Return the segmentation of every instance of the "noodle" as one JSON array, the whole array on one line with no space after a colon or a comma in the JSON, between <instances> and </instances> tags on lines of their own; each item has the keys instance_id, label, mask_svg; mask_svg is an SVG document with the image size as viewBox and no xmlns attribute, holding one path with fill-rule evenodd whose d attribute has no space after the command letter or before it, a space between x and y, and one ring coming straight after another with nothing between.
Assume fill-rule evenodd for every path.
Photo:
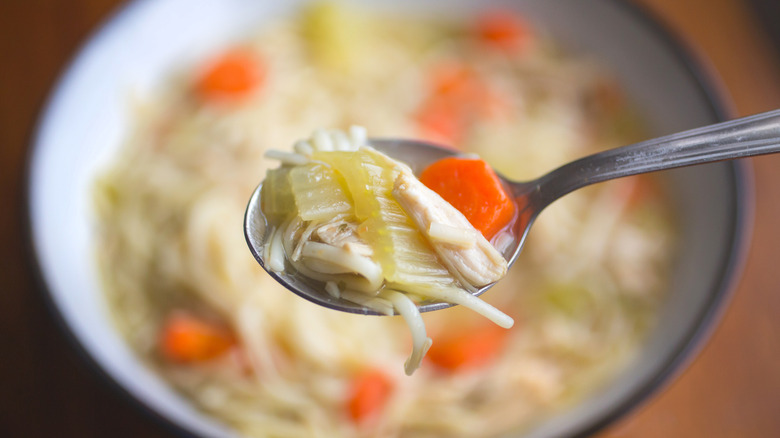
<instances>
[{"instance_id":1,"label":"noodle","mask_svg":"<svg viewBox=\"0 0 780 438\"><path fill-rule=\"evenodd\" d=\"M424 356L432 344L432 339L427 337L423 320L419 311L415 303L405 294L390 290L385 290L380 293L389 300L393 306L404 319L409 327L412 334L413 342L413 350L410 356L405 363L405 373L410 376L421 364Z\"/></svg>"}]
</instances>

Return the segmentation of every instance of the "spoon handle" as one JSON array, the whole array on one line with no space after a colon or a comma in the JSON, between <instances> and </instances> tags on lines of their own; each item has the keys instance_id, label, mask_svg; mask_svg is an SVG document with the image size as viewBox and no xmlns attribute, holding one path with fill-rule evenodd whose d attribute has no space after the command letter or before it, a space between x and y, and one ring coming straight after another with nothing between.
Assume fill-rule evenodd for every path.
<instances>
[{"instance_id":1,"label":"spoon handle","mask_svg":"<svg viewBox=\"0 0 780 438\"><path fill-rule=\"evenodd\" d=\"M572 191L588 185L621 177L674 168L725 160L780 152L780 109L690 130L597 153L569 163L537 179L537 201L544 207L556 199Z\"/></svg>"}]
</instances>

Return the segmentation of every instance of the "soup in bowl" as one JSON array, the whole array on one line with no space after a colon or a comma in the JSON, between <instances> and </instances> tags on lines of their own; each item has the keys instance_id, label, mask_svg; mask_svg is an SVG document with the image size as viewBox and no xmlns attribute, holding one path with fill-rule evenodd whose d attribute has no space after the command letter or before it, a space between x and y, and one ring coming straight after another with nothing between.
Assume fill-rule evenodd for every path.
<instances>
[{"instance_id":1,"label":"soup in bowl","mask_svg":"<svg viewBox=\"0 0 780 438\"><path fill-rule=\"evenodd\" d=\"M254 262L242 235L242 219L249 195L273 162L262 157L268 149L288 146L318 128L366 127L372 136L422 138L479 155L501 173L514 179L530 179L579 156L712 120L715 115L697 84L653 36L626 31L633 13L608 2L599 3L602 12L620 17L611 32L625 32L632 44L654 47L640 57L646 67L652 60L660 78L621 60L621 44L604 42L592 26L584 35L574 5L559 13L537 1L464 12L474 5L458 3L448 14L431 14L436 4L383 9L381 5L314 3L271 12L277 6L236 3L209 6L217 21L237 23L231 31L186 26L167 48L147 53L149 68L133 67L112 86L120 90L105 130L80 150L100 153L85 164L64 161L64 168L83 166L77 176L35 172L55 157L44 153L70 137L51 138L75 85L89 77L75 69L48 111L33 166L33 228L45 277L66 320L75 319L78 298L68 291L78 282L88 283L89 317L73 323L74 332L107 371L141 400L194 433L251 436L492 436L506 434L568 434L592 427L635 401L674 366L722 297L737 261L740 224L740 178L736 163L614 181L569 195L542 213L518 262L483 299L515 319L515 328L502 330L458 307L424 315L433 343L419 371L406 377L402 366L411 344L402 318L353 315L321 308L281 288ZM79 190L74 221L89 217L65 243L75 243L85 260L67 263L44 220L56 178L66 179ZM122 13L125 27L107 28L106 42L117 44L122 31L133 35L180 6L177 2L137 3ZM671 101L687 109L686 117L672 117L663 105ZM104 65L95 48L77 62ZM707 182L719 201L697 192ZM96 263L62 274L65 263L88 264ZM85 334L98 325L111 333ZM180 55L199 42L197 54Z\"/></svg>"}]
</instances>

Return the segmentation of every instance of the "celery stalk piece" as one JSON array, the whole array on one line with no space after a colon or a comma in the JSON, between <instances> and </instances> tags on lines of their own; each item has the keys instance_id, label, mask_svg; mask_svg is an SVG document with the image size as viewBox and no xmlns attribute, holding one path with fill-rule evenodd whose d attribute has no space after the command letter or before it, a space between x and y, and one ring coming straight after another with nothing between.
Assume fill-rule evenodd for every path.
<instances>
[{"instance_id":1,"label":"celery stalk piece","mask_svg":"<svg viewBox=\"0 0 780 438\"><path fill-rule=\"evenodd\" d=\"M326 1L309 4L303 11L300 26L310 57L320 66L341 73L348 73L354 70L355 66L365 54L367 47L366 38L370 37L371 29L369 25L361 14L344 5L334 1Z\"/></svg>"},{"instance_id":2,"label":"celery stalk piece","mask_svg":"<svg viewBox=\"0 0 780 438\"><path fill-rule=\"evenodd\" d=\"M321 221L328 220L342 214L351 214L353 210L352 201L341 176L331 168L321 163L311 163L301 166L297 166L290 171L290 179L291 190L300 217L305 221Z\"/></svg>"},{"instance_id":3,"label":"celery stalk piece","mask_svg":"<svg viewBox=\"0 0 780 438\"><path fill-rule=\"evenodd\" d=\"M363 165L363 158L365 154L362 151L352 152L330 151L332 152L317 152L311 156L313 160L324 162L336 170L343 179L353 202L355 216L359 221L363 221L370 217L373 213L379 209L379 203L374 194L375 187L369 183L369 175Z\"/></svg>"},{"instance_id":4,"label":"celery stalk piece","mask_svg":"<svg viewBox=\"0 0 780 438\"><path fill-rule=\"evenodd\" d=\"M263 213L270 219L276 219L283 218L295 213L295 204L289 180L290 167L280 167L280 168L268 170L263 184L261 196Z\"/></svg>"}]
</instances>

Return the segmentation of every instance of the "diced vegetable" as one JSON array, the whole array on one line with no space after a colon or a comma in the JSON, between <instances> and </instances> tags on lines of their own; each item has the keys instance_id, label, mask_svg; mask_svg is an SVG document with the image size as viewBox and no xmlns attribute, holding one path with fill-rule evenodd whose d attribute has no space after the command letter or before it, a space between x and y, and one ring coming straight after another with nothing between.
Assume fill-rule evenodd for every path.
<instances>
[{"instance_id":1,"label":"diced vegetable","mask_svg":"<svg viewBox=\"0 0 780 438\"><path fill-rule=\"evenodd\" d=\"M569 317L574 318L580 315L586 315L590 313L588 308L591 297L586 288L581 285L574 283L557 283L548 285L541 296L543 305L548 307Z\"/></svg>"},{"instance_id":2,"label":"diced vegetable","mask_svg":"<svg viewBox=\"0 0 780 438\"><path fill-rule=\"evenodd\" d=\"M347 401L347 411L350 418L357 423L361 423L376 417L385 406L394 388L393 381L385 373L380 370L374 369L368 369L355 376L350 385Z\"/></svg>"},{"instance_id":3,"label":"diced vegetable","mask_svg":"<svg viewBox=\"0 0 780 438\"><path fill-rule=\"evenodd\" d=\"M348 152L335 151L331 152L317 152L312 155L312 159L326 163L334 168L343 177L353 202L356 216L358 220L366 220L379 206L373 196L372 187L367 184L368 176L365 169L362 164L361 159L364 155L360 152Z\"/></svg>"},{"instance_id":4,"label":"diced vegetable","mask_svg":"<svg viewBox=\"0 0 780 438\"><path fill-rule=\"evenodd\" d=\"M311 57L319 66L342 72L351 70L360 59L363 52L363 40L367 37L360 15L335 1L312 2L305 8L302 15L301 28Z\"/></svg>"},{"instance_id":5,"label":"diced vegetable","mask_svg":"<svg viewBox=\"0 0 780 438\"><path fill-rule=\"evenodd\" d=\"M469 116L474 110L481 88L471 69L457 62L452 62L437 66L431 71L428 82L429 94L417 111L416 118L421 136L427 139L448 145L456 146L462 141L469 123Z\"/></svg>"},{"instance_id":6,"label":"diced vegetable","mask_svg":"<svg viewBox=\"0 0 780 438\"><path fill-rule=\"evenodd\" d=\"M454 61L437 65L432 71L430 77L430 84L431 94L437 97L448 100L452 103L458 103L463 104L480 100L485 91L486 85L474 69L467 65Z\"/></svg>"},{"instance_id":7,"label":"diced vegetable","mask_svg":"<svg viewBox=\"0 0 780 438\"><path fill-rule=\"evenodd\" d=\"M171 362L186 363L195 363L213 359L223 354L235 345L236 341L230 330L223 326L213 322L182 311L177 311L169 315L162 328L159 342L162 355Z\"/></svg>"},{"instance_id":8,"label":"diced vegetable","mask_svg":"<svg viewBox=\"0 0 780 438\"><path fill-rule=\"evenodd\" d=\"M493 170L484 160L457 158L444 158L432 164L423 171L420 176L420 181L438 194L466 216L470 223L483 234L485 238L489 240L510 223L515 213L516 208L512 199L506 192L500 180Z\"/></svg>"},{"instance_id":9,"label":"diced vegetable","mask_svg":"<svg viewBox=\"0 0 780 438\"><path fill-rule=\"evenodd\" d=\"M480 324L480 325L436 336L436 340L428 352L427 359L443 370L458 371L472 369L487 365L497 357L505 344L508 331L492 324Z\"/></svg>"},{"instance_id":10,"label":"diced vegetable","mask_svg":"<svg viewBox=\"0 0 780 438\"><path fill-rule=\"evenodd\" d=\"M341 176L332 169L320 163L311 163L295 167L290 172L290 183L300 217L305 221L332 219L335 215L351 213L353 209L352 202L346 189L346 184Z\"/></svg>"},{"instance_id":11,"label":"diced vegetable","mask_svg":"<svg viewBox=\"0 0 780 438\"><path fill-rule=\"evenodd\" d=\"M456 147L461 142L464 132L465 124L460 115L457 107L439 99L428 99L418 111L416 116L416 120L421 137L444 145Z\"/></svg>"},{"instance_id":12,"label":"diced vegetable","mask_svg":"<svg viewBox=\"0 0 780 438\"><path fill-rule=\"evenodd\" d=\"M245 97L261 85L265 75L265 69L259 56L247 50L235 49L225 53L213 61L196 81L195 88L201 98L208 101L233 100Z\"/></svg>"},{"instance_id":13,"label":"diced vegetable","mask_svg":"<svg viewBox=\"0 0 780 438\"><path fill-rule=\"evenodd\" d=\"M261 197L262 209L265 215L269 217L284 217L291 213L295 207L295 203L289 178L291 168L283 167L275 169L271 169L266 172L266 177L263 182Z\"/></svg>"},{"instance_id":14,"label":"diced vegetable","mask_svg":"<svg viewBox=\"0 0 780 438\"><path fill-rule=\"evenodd\" d=\"M382 266L389 286L399 288L418 293L424 293L427 288L453 284L454 280L449 271L439 263L435 255L428 247L424 239L416 228L404 220L394 211L374 220L367 221L360 235L370 242L375 241L381 243L384 251L377 251L377 259Z\"/></svg>"},{"instance_id":15,"label":"diced vegetable","mask_svg":"<svg viewBox=\"0 0 780 438\"><path fill-rule=\"evenodd\" d=\"M457 61L438 64L430 73L428 87L428 95L421 104L416 114L416 118L420 132L423 137L450 145L456 145L462 140L468 129L477 119L493 117L504 104L503 100L495 93L491 89L479 74L470 66Z\"/></svg>"},{"instance_id":16,"label":"diced vegetable","mask_svg":"<svg viewBox=\"0 0 780 438\"><path fill-rule=\"evenodd\" d=\"M517 52L525 49L532 35L526 22L518 15L509 11L498 10L486 12L479 16L475 24L475 31L479 40L485 44L486 46L509 52Z\"/></svg>"}]
</instances>

